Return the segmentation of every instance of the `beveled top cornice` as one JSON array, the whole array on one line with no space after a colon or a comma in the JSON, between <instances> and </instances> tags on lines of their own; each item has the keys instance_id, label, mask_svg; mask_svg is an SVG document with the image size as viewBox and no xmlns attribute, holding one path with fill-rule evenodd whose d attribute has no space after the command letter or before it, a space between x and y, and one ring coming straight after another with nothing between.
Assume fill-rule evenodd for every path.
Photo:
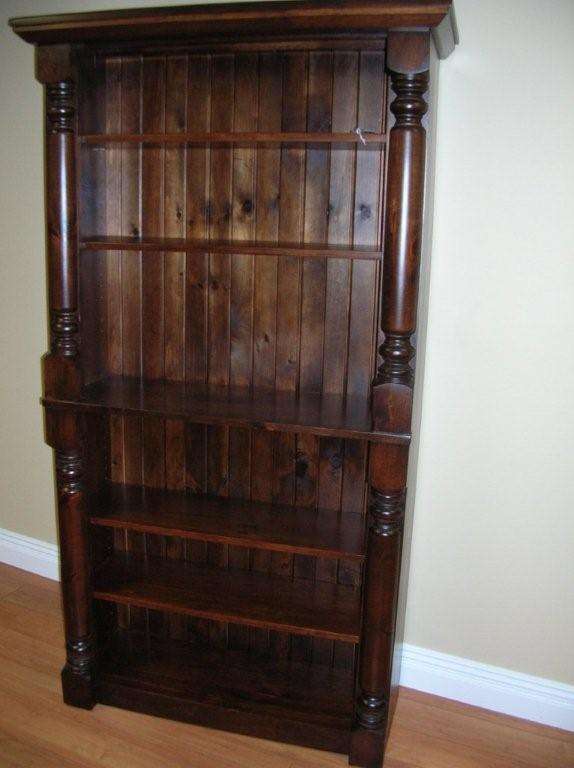
<instances>
[{"instance_id":1,"label":"beveled top cornice","mask_svg":"<svg viewBox=\"0 0 574 768\"><path fill-rule=\"evenodd\" d=\"M161 40L196 43L207 40L219 41L269 37L291 38L307 35L384 34L390 29L431 29L440 58L448 56L458 41L458 37L451 0L290 0L278 2L260 2L178 6L15 18L9 21L13 29L25 41L40 45L89 43L130 42Z\"/></svg>"}]
</instances>

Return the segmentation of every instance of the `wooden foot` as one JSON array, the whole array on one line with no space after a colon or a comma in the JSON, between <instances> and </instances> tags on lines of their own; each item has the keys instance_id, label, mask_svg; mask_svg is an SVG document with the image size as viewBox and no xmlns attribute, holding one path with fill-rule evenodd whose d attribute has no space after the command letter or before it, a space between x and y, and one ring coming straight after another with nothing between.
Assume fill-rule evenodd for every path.
<instances>
[{"instance_id":1,"label":"wooden foot","mask_svg":"<svg viewBox=\"0 0 574 768\"><path fill-rule=\"evenodd\" d=\"M91 638L66 643L67 662L61 673L62 686L64 702L69 705L85 709L92 709L96 702L94 694L93 643Z\"/></svg>"},{"instance_id":2,"label":"wooden foot","mask_svg":"<svg viewBox=\"0 0 574 768\"><path fill-rule=\"evenodd\" d=\"M363 727L357 726L353 731L351 735L349 758L349 765L364 768L382 768L384 757L386 728L368 729Z\"/></svg>"}]
</instances>

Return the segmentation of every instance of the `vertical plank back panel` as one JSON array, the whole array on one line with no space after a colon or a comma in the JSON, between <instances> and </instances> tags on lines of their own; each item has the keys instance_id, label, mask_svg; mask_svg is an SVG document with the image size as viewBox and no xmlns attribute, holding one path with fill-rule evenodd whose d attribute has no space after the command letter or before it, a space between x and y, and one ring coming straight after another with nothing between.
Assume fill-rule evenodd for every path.
<instances>
[{"instance_id":1,"label":"vertical plank back panel","mask_svg":"<svg viewBox=\"0 0 574 768\"><path fill-rule=\"evenodd\" d=\"M350 293L350 277L351 265L347 260L334 258L329 260L327 267L327 287L325 321L325 336L323 386L324 392L341 393L345 391L348 349L348 324ZM352 149L338 148L332 153L331 162L328 238L330 243L336 244L352 242L352 216L354 192L354 166L356 151ZM354 52L335 52L334 57L332 126L334 131L351 131L357 126L357 86L358 54Z\"/></svg>"},{"instance_id":2,"label":"vertical plank back panel","mask_svg":"<svg viewBox=\"0 0 574 768\"><path fill-rule=\"evenodd\" d=\"M298 434L296 440L295 471L295 502L298 506L312 509L317 506L319 440L316 436L307 434ZM293 574L295 578L315 581L316 558L310 556L294 555L293 562ZM291 642L291 655L294 660L310 662L313 656L313 638L293 636Z\"/></svg>"},{"instance_id":3,"label":"vertical plank back panel","mask_svg":"<svg viewBox=\"0 0 574 768\"><path fill-rule=\"evenodd\" d=\"M186 260L185 253L165 252L164 257L164 370L166 379L176 381L185 381L185 284ZM165 236L184 238L186 233L186 148L181 146L168 146L164 152L164 220L163 227ZM181 133L187 129L187 84L188 72L187 57L168 57L166 62L165 85L165 131L172 133Z\"/></svg>"},{"instance_id":4,"label":"vertical plank back panel","mask_svg":"<svg viewBox=\"0 0 574 768\"><path fill-rule=\"evenodd\" d=\"M302 391L321 392L323 379L323 353L325 333L326 261L313 259L304 261L301 266L301 317L299 385ZM331 153L329 146L307 148L305 176L304 240L308 242L326 242L328 233L330 165ZM308 103L306 121L307 131L330 131L332 127L333 55L330 51L309 52L308 61ZM318 503L319 454L321 441L317 438L299 435L297 442L296 469L298 505L315 507ZM311 661L320 654L321 640L292 637L292 655L297 659ZM317 558L295 556L294 561L294 575L299 578L308 578L314 582L317 575Z\"/></svg>"},{"instance_id":5,"label":"vertical plank back panel","mask_svg":"<svg viewBox=\"0 0 574 768\"><path fill-rule=\"evenodd\" d=\"M277 341L277 291L278 257L254 256L253 336L253 385L262 388L273 389L275 385L275 368ZM262 147L257 149L255 204L255 237L261 241L276 242L279 236L281 150L274 147ZM258 55L258 100L257 131L280 131L282 122L283 67L281 55L276 53L263 53ZM251 431L251 498L258 501L272 502L274 494L274 434L258 429ZM266 573L271 571L272 552L258 549L251 552L251 567L254 571ZM269 650L269 631L252 629L250 633L250 644L254 651L263 653Z\"/></svg>"},{"instance_id":6,"label":"vertical plank back panel","mask_svg":"<svg viewBox=\"0 0 574 768\"><path fill-rule=\"evenodd\" d=\"M225 385L229 383L230 331L229 313L230 305L230 256L226 254L211 253L209 260L208 360L208 380L210 384ZM211 150L210 175L210 195L208 203L209 217L209 236L214 239L229 239L231 235L231 217L232 149L228 146L215 145ZM230 55L217 55L213 57L212 68L211 116L210 127L211 131L231 131L233 124L234 71L234 57Z\"/></svg>"},{"instance_id":7,"label":"vertical plank back panel","mask_svg":"<svg viewBox=\"0 0 574 768\"><path fill-rule=\"evenodd\" d=\"M230 348L231 255L211 253L209 257L208 300L208 383L215 385L229 385ZM228 239L231 235L233 153L229 146L215 146L211 148L210 165L210 195L208 203L209 223L209 236L214 239ZM233 110L235 82L235 56L225 54L213 56L212 63L210 129L214 131L230 131L233 127ZM207 426L207 489L212 495L229 496L229 428L225 426ZM228 567L228 545L208 544L207 548L208 562L224 568ZM213 623L210 628L210 639L216 646L225 647L227 643L227 625Z\"/></svg>"},{"instance_id":8,"label":"vertical plank back panel","mask_svg":"<svg viewBox=\"0 0 574 768\"><path fill-rule=\"evenodd\" d=\"M376 355L375 336L378 326L376 314L380 266L375 262L357 261L352 264L352 281L349 326L349 343L347 383L347 393L367 396L373 379ZM382 233L381 221L382 211L383 151L357 152L353 229L353 245L380 246ZM358 123L365 131L382 132L384 128L385 96L384 55L379 52L364 52L360 54L359 70Z\"/></svg>"},{"instance_id":9,"label":"vertical plank back panel","mask_svg":"<svg viewBox=\"0 0 574 768\"><path fill-rule=\"evenodd\" d=\"M122 264L124 257L119 251L107 252L107 294L108 316L106 347L107 355L107 369L110 374L119 375L123 372L123 312L117 312L117 307L122 306ZM106 149L106 181L105 190L106 212L106 229L111 232L122 232L122 208L123 154L121 146L114 145ZM122 103L123 67L121 58L111 58L105 61L106 85L106 118L105 129L106 133L122 132Z\"/></svg>"},{"instance_id":10,"label":"vertical plank back panel","mask_svg":"<svg viewBox=\"0 0 574 768\"><path fill-rule=\"evenodd\" d=\"M207 472L206 455L207 431L205 426L188 423L185 426L185 484L188 492L199 494L207 492ZM205 542L188 541L186 544L185 557L194 563L201 564L207 562L207 546ZM195 619L189 617L187 624L191 635L207 642L209 638L209 622Z\"/></svg>"},{"instance_id":11,"label":"vertical plank back panel","mask_svg":"<svg viewBox=\"0 0 574 768\"><path fill-rule=\"evenodd\" d=\"M142 376L141 336L142 330L142 253L124 251L121 258L122 328L122 374L130 376ZM120 206L121 214L121 233L128 236L140 234L142 225L141 208L141 147L126 145L122 150ZM121 129L123 133L139 133L141 128L142 60L138 57L125 57L121 65ZM124 479L126 483L139 484L143 483L142 438L142 419L137 416L123 416ZM148 612L142 609L130 608L130 625L147 632L148 624ZM127 539L128 550L142 554L146 553L146 542L143 534L129 533Z\"/></svg>"},{"instance_id":12,"label":"vertical plank back panel","mask_svg":"<svg viewBox=\"0 0 574 768\"><path fill-rule=\"evenodd\" d=\"M325 333L325 308L327 263L321 259L305 260L302 266L302 300L300 386L302 391L318 392L322 391L323 375L323 352ZM327 241L329 214L329 189L331 152L328 146L307 149L305 196L304 241L322 243ZM331 52L322 51L309 53L309 85L307 131L330 131L332 127L333 56Z\"/></svg>"},{"instance_id":13,"label":"vertical plank back panel","mask_svg":"<svg viewBox=\"0 0 574 768\"><path fill-rule=\"evenodd\" d=\"M230 330L230 385L249 386L252 381L253 354L252 350L253 330L253 256L238 254L232 257L231 269ZM233 149L232 220L231 235L234 240L253 240L255 232L255 188L256 152L254 148L238 147ZM237 55L235 66L235 84L233 130L237 132L255 131L257 127L258 78L258 60L256 54Z\"/></svg>"},{"instance_id":14,"label":"vertical plank back panel","mask_svg":"<svg viewBox=\"0 0 574 768\"><path fill-rule=\"evenodd\" d=\"M253 384L257 387L273 389L275 382L276 337L277 329L277 257L255 256L254 336L254 355ZM279 234L279 195L281 154L279 149L272 147L262 147L258 149L256 186L256 238L263 241L276 242ZM281 131L281 118L283 83L282 57L277 54L259 54L259 92L258 131Z\"/></svg>"},{"instance_id":15,"label":"vertical plank back panel","mask_svg":"<svg viewBox=\"0 0 574 768\"><path fill-rule=\"evenodd\" d=\"M142 358L143 376L147 379L162 379L165 373L164 358L164 257L162 252L151 252L144 255L142 265ZM142 159L141 202L142 216L141 231L143 237L162 237L164 233L163 221L165 148L161 146L147 145L143 148ZM165 128L165 57L145 57L142 64L142 117L141 124L143 132L163 132Z\"/></svg>"},{"instance_id":16,"label":"vertical plank back panel","mask_svg":"<svg viewBox=\"0 0 574 768\"><path fill-rule=\"evenodd\" d=\"M185 332L184 336L185 380L191 384L207 382L208 300L208 254L186 256L185 287ZM186 151L186 237L194 239L207 238L209 234L210 148L190 146ZM192 55L188 57L187 100L187 131L209 131L211 116L211 79L212 61L209 55ZM207 428L203 425L185 424L186 489L194 493L204 493L207 489ZM186 557L196 563L207 563L207 545L203 542L191 542L186 543ZM209 622L189 618L187 623L190 633L206 642L209 638Z\"/></svg>"},{"instance_id":17,"label":"vertical plank back panel","mask_svg":"<svg viewBox=\"0 0 574 768\"><path fill-rule=\"evenodd\" d=\"M123 312L117 312L117 308L122 306L123 297L122 284L122 264L124 257L122 253L114 251L106 253L106 297L108 321L106 327L106 370L113 375L121 375L123 371ZM122 164L123 154L120 146L108 147L105 155L106 165L105 204L106 231L122 232ZM123 67L121 58L109 58L104 62L106 83L105 102L105 133L122 132L121 98L123 81L122 72ZM125 482L124 425L123 416L116 414L110 414L110 479L114 482ZM115 548L120 551L127 551L127 531L116 529L113 535ZM118 606L117 611L120 626L125 627L129 625L129 609L125 606Z\"/></svg>"},{"instance_id":18,"label":"vertical plank back panel","mask_svg":"<svg viewBox=\"0 0 574 768\"><path fill-rule=\"evenodd\" d=\"M79 258L79 300L81 308L83 374L85 383L95 381L105 375L106 368L107 299L106 281L107 275L107 261L105 252L95 252L88 258ZM85 222L85 227L95 232L106 231L106 197L99 192L106 187L106 153L90 151L80 146L78 153L78 182L77 187L79 220ZM82 62L79 67L78 108L78 131L83 132L92 131L105 132L106 112L105 106L106 88L105 60L97 60L94 66L91 62Z\"/></svg>"},{"instance_id":19,"label":"vertical plank back panel","mask_svg":"<svg viewBox=\"0 0 574 768\"><path fill-rule=\"evenodd\" d=\"M194 255L186 259L185 344L186 381L193 383L203 383L207 381L207 315L208 255ZM210 150L200 147L191 146L187 148L186 169L186 236L191 239L204 239L208 237L209 166ZM211 56L189 56L188 65L187 110L187 130L200 132L209 130L211 109Z\"/></svg>"},{"instance_id":20,"label":"vertical plank back panel","mask_svg":"<svg viewBox=\"0 0 574 768\"><path fill-rule=\"evenodd\" d=\"M375 367L379 262L210 253L207 244L205 254L109 252L99 257L105 285L100 323L103 330L103 367L108 374L306 392L368 395ZM380 247L384 180L384 151L341 146L109 145L105 147L100 186L105 185L105 207L99 216L83 214L83 227L107 234L363 245ZM109 57L99 64L105 89L104 130L109 133L208 131L307 131L311 132L385 131L384 53L372 50L289 50L280 52L214 53ZM192 424L169 418L110 417L110 477L116 481L310 507L364 512L367 451L363 443L301 435ZM156 537L117 533L115 547L152 555L304 579L360 585L361 570L348 562ZM164 619L159 614L131 610L131 625L181 638L189 634L209 642L348 668L355 662L351 645L194 620Z\"/></svg>"},{"instance_id":21,"label":"vertical plank back panel","mask_svg":"<svg viewBox=\"0 0 574 768\"><path fill-rule=\"evenodd\" d=\"M165 373L164 356L164 254L160 252L144 253L142 261L142 324L141 339L143 376L147 379L162 379ZM162 237L163 233L164 175L165 148L161 147L145 146L142 155L141 204L142 214L142 236ZM162 132L165 128L165 57L144 57L142 64L142 114L141 125L144 132ZM145 485L158 488L165 486L165 421L161 418L145 416L142 420L142 433L143 481ZM147 535L146 540L146 551L149 556L158 557L165 556L166 542L164 537ZM149 612L150 631L155 634L162 634L164 626L161 614Z\"/></svg>"},{"instance_id":22,"label":"vertical plank back panel","mask_svg":"<svg viewBox=\"0 0 574 768\"><path fill-rule=\"evenodd\" d=\"M165 379L179 381L185 381L185 281L186 253L165 252L164 257L164 357ZM186 237L186 147L173 146L165 148L164 161L164 234L170 237ZM188 75L187 56L167 57L165 84L165 131L176 133L185 131L187 126L187 81ZM186 456L185 425L180 419L165 419L165 486L173 490L183 490L186 485ZM169 559L184 560L186 555L184 540L169 536L166 540L166 554ZM168 618L169 636L180 640L186 636L186 620L180 616L171 614Z\"/></svg>"},{"instance_id":23,"label":"vertical plank back panel","mask_svg":"<svg viewBox=\"0 0 574 768\"><path fill-rule=\"evenodd\" d=\"M277 302L275 380L275 389L295 391L298 387L300 346L301 301L301 262L295 256L279 256L277 268ZM301 242L303 238L306 153L302 148L283 147L281 154L279 202L279 241ZM283 54L283 96L281 126L282 131L305 131L307 107L307 79L308 57L305 52ZM275 503L295 504L296 496L296 480L295 475L297 438L296 434L278 433L275 437L274 464L275 483L274 498ZM271 560L272 573L288 576L293 576L293 555L273 552ZM289 637L279 633L272 633L271 639L275 652L285 655L289 652Z\"/></svg>"},{"instance_id":24,"label":"vertical plank back panel","mask_svg":"<svg viewBox=\"0 0 574 768\"><path fill-rule=\"evenodd\" d=\"M249 386L252 381L253 355L253 297L254 259L252 255L236 254L231 257L230 326L230 384L237 386ZM256 151L252 148L238 147L233 150L232 206L232 225L231 232L233 240L252 240L255 233L255 189ZM234 131L254 131L257 127L258 86L258 54L244 54L236 56L233 127ZM229 495L236 498L250 499L251 437L249 429L230 429L229 442ZM249 570L250 560L250 550L244 547L230 547L228 555L229 567ZM230 646L248 650L250 633L247 627L232 625L228 629Z\"/></svg>"}]
</instances>

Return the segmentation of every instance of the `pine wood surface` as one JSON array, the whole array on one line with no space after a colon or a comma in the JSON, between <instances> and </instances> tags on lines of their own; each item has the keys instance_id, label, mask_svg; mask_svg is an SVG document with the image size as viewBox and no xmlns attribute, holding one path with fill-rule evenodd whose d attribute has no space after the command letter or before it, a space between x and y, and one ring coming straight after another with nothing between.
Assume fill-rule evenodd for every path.
<instances>
[{"instance_id":1,"label":"pine wood surface","mask_svg":"<svg viewBox=\"0 0 574 768\"><path fill-rule=\"evenodd\" d=\"M408 443L408 427L373 423L369 397L376 363L378 290L381 264L386 145L293 145L141 145L137 142L80 147L79 235L82 241L96 236L113 238L122 250L83 251L79 260L86 385L122 376L109 426L111 481L285 505L364 514L367 493L367 447L365 439ZM82 64L77 91L86 99L78 111L78 133L136 136L143 134L351 134L359 125L364 132L386 135L386 80L383 49L362 49L358 42L352 49L291 50L287 52L169 53L165 56L103 55ZM190 561L350 586L360 584L361 564L213 542L196 542L187 550ZM210 624L195 618L196 630L216 645L249 646L346 668L353 666L355 649L349 643L245 627ZM211 402L209 419L201 417L186 388L205 387L281 391L291 404L287 412L262 397ZM181 559L184 544L145 533L116 531L115 550ZM184 394L185 414L165 410L166 398L154 399L161 410L143 414L141 395L124 400L128 378L156 380L151 390ZM132 607L124 619L136 628L147 623L147 609ZM185 253L197 241L215 243L213 252ZM166 243L182 250L160 250ZM143 249L133 251L134 238Z\"/></svg>"},{"instance_id":2,"label":"pine wood surface","mask_svg":"<svg viewBox=\"0 0 574 768\"><path fill-rule=\"evenodd\" d=\"M392 413L382 419L374 417L369 400L363 396L352 395L303 393L298 395L293 392L271 392L263 390L223 385L184 384L180 382L143 380L136 377L120 377L114 376L94 383L84 388L79 397L45 398L45 405L64 406L88 412L101 411L130 416L156 417L187 420L195 424L205 424L223 428L256 428L285 433L311 434L331 438L354 438L376 442L410 444L410 434L402 429L402 425L397 429L393 423L395 417ZM163 445L156 445L160 458L165 449ZM148 430L154 429L149 419L145 425ZM162 485L156 481L153 486Z\"/></svg>"},{"instance_id":3,"label":"pine wood surface","mask_svg":"<svg viewBox=\"0 0 574 768\"><path fill-rule=\"evenodd\" d=\"M315 244L311 243L296 244L292 243L269 243L254 241L238 240L208 241L204 239L188 240L181 238L147 238L94 236L82 239L79 247L85 251L152 251L152 257L160 251L167 252L173 251L204 256L208 253L216 253L277 256L285 255L303 258L346 258L368 260L382 260L382 252L367 246L355 246Z\"/></svg>"},{"instance_id":4,"label":"pine wood surface","mask_svg":"<svg viewBox=\"0 0 574 768\"><path fill-rule=\"evenodd\" d=\"M64 702L90 711L96 702L257 737L347 753L353 766L379 768L398 692L399 668L392 650L403 638L398 589L403 542L418 284L421 249L431 35L429 28L450 20L451 36L436 30L443 49L454 46L455 31L449 0L324 0L242 6L13 21L14 29L28 41L66 44L38 46L35 76L45 85L47 223L50 348L43 367L46 442L54 449L66 652L62 681ZM94 500L108 481L147 488L279 507L363 516L365 559L266 547L262 530L256 542L173 535L173 529L88 525ZM251 37L271 34L297 42L294 48L270 49ZM191 25L201 49L171 44L172 32L186 36ZM385 138L363 147L361 133ZM333 719L330 701L348 702ZM205 50L205 35L218 37L214 49ZM308 702L315 702L312 717L300 717ZM112 644L125 638L127 654Z\"/></svg>"},{"instance_id":5,"label":"pine wood surface","mask_svg":"<svg viewBox=\"0 0 574 768\"><path fill-rule=\"evenodd\" d=\"M87 144L122 143L126 142L160 144L168 143L187 144L232 144L239 145L246 144L271 143L280 144L284 143L307 144L323 143L332 144L356 144L362 146L372 143L377 144L382 144L386 142L386 136L380 133L368 132L359 134L348 131L335 133L298 131L280 132L230 131L228 132L164 133L128 134L85 134L78 137L81 142Z\"/></svg>"},{"instance_id":6,"label":"pine wood surface","mask_svg":"<svg viewBox=\"0 0 574 768\"><path fill-rule=\"evenodd\" d=\"M91 40L108 41L138 41L146 38L183 37L188 41L204 41L209 38L225 42L249 35L259 39L264 35L280 38L287 32L296 37L302 34L335 34L351 29L378 34L387 27L436 27L437 46L442 57L448 56L458 39L455 21L450 7L452 0L349 0L334 2L313 0L305 2L269 3L264 6L250 3L149 9L123 9L112 11L25 17L9 21L15 32L28 42L41 43L74 42Z\"/></svg>"},{"instance_id":7,"label":"pine wood surface","mask_svg":"<svg viewBox=\"0 0 574 768\"><path fill-rule=\"evenodd\" d=\"M99 705L90 713L62 704L59 674L65 656L58 583L0 564L0 760L0 768L158 768L213 768L342 768L347 765L347 757L178 723ZM546 727L401 688L384 768L570 768L574 763L574 734Z\"/></svg>"},{"instance_id":8,"label":"pine wood surface","mask_svg":"<svg viewBox=\"0 0 574 768\"><path fill-rule=\"evenodd\" d=\"M340 514L330 510L310 511L303 507L291 507L192 494L174 491L110 484L96 502L90 519L94 525L228 544L303 554L364 560L364 526L362 516L356 513Z\"/></svg>"},{"instance_id":9,"label":"pine wood surface","mask_svg":"<svg viewBox=\"0 0 574 768\"><path fill-rule=\"evenodd\" d=\"M158 610L165 610L217 621L228 621L245 625L357 643L359 636L360 614L359 591L353 587L319 582L312 584L307 580L293 581L277 576L268 576L232 569L226 571L216 567L179 562L174 563L167 559L115 553L102 567L95 579L94 596L100 600Z\"/></svg>"}]
</instances>

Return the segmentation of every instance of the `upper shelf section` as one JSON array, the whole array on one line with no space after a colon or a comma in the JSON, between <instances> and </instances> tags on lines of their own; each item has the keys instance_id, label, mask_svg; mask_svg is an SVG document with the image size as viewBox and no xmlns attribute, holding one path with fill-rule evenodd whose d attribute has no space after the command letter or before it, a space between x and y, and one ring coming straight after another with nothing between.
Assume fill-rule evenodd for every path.
<instances>
[{"instance_id":1,"label":"upper shelf section","mask_svg":"<svg viewBox=\"0 0 574 768\"><path fill-rule=\"evenodd\" d=\"M409 444L410 434L393 430L390 421L386 430L382 424L375 429L370 399L358 396L343 397L339 395L269 391L240 387L189 385L179 382L142 380L134 377L112 377L88 385L79 399L45 399L45 405L70 407L84 411L106 411L185 419L194 423L217 424L239 427L256 427L271 431L309 433L329 437L353 438L386 443Z\"/></svg>"},{"instance_id":2,"label":"upper shelf section","mask_svg":"<svg viewBox=\"0 0 574 768\"><path fill-rule=\"evenodd\" d=\"M12 19L10 23L15 32L27 42L38 44L98 42L137 42L166 39L189 42L255 40L264 38L293 39L304 36L331 35L382 35L389 29L406 28L432 29L439 56L444 57L451 52L458 39L451 0L304 0L300 2L264 2L182 6L52 15Z\"/></svg>"},{"instance_id":3,"label":"upper shelf section","mask_svg":"<svg viewBox=\"0 0 574 768\"><path fill-rule=\"evenodd\" d=\"M335 258L373 260L378 261L382 259L382 251L366 246L333 245L317 243L268 242L240 240L199 240L175 238L91 236L80 239L80 249L87 251L105 251L182 252L198 254L215 253L238 255L294 256L300 258Z\"/></svg>"}]
</instances>

